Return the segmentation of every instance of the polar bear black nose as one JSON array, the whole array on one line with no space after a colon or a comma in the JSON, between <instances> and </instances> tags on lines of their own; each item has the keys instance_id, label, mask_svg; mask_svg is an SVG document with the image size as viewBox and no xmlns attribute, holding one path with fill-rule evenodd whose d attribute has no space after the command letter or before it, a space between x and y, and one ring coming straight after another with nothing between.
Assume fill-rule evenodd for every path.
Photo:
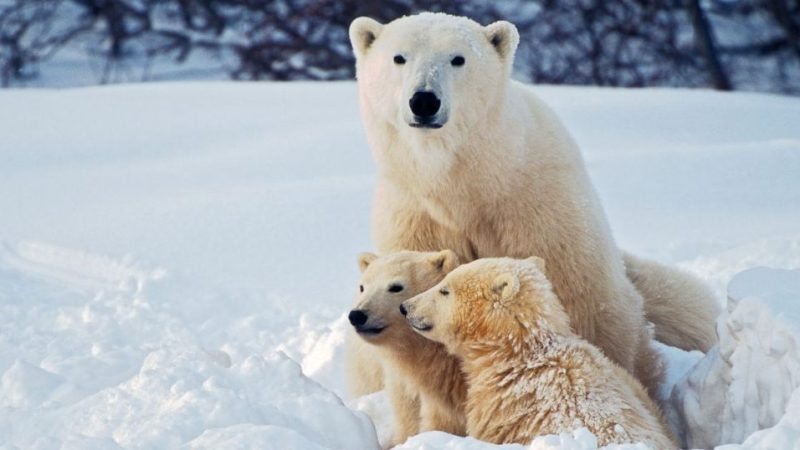
<instances>
[{"instance_id":1,"label":"polar bear black nose","mask_svg":"<svg viewBox=\"0 0 800 450\"><path fill-rule=\"evenodd\" d=\"M434 116L438 111L441 105L441 102L433 92L419 91L413 95L409 103L411 111L417 116L427 118Z\"/></svg>"},{"instance_id":2,"label":"polar bear black nose","mask_svg":"<svg viewBox=\"0 0 800 450\"><path fill-rule=\"evenodd\" d=\"M349 321L352 325L357 327L365 324L368 318L368 316L364 311L360 310L351 310L348 316Z\"/></svg>"},{"instance_id":3,"label":"polar bear black nose","mask_svg":"<svg viewBox=\"0 0 800 450\"><path fill-rule=\"evenodd\" d=\"M400 312L403 316L406 316L408 312L404 304L401 304L399 308Z\"/></svg>"}]
</instances>

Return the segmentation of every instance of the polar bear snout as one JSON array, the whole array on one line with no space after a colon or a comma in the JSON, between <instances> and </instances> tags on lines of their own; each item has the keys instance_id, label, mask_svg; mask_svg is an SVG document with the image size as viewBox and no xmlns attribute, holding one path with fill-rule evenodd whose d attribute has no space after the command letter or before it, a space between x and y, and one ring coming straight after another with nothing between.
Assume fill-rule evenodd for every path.
<instances>
[{"instance_id":1,"label":"polar bear snout","mask_svg":"<svg viewBox=\"0 0 800 450\"><path fill-rule=\"evenodd\" d=\"M413 115L413 120L408 124L412 127L419 128L437 129L442 127L446 121L445 114L441 114L442 110L442 101L435 92L429 91L416 91L409 101L409 108Z\"/></svg>"},{"instance_id":2,"label":"polar bear snout","mask_svg":"<svg viewBox=\"0 0 800 450\"><path fill-rule=\"evenodd\" d=\"M420 314L415 314L416 305L415 301L418 299L415 296L415 298L402 303L400 306L400 311L406 318L407 323L415 330L419 332L423 332L430 331L434 326Z\"/></svg>"},{"instance_id":3,"label":"polar bear snout","mask_svg":"<svg viewBox=\"0 0 800 450\"><path fill-rule=\"evenodd\" d=\"M433 118L439 110L441 105L441 101L434 92L423 91L419 91L414 93L409 103L411 110L417 118L424 119Z\"/></svg>"},{"instance_id":4,"label":"polar bear snout","mask_svg":"<svg viewBox=\"0 0 800 450\"><path fill-rule=\"evenodd\" d=\"M348 316L350 322L352 326L358 327L363 325L367 322L368 316L364 311L360 310L351 310Z\"/></svg>"},{"instance_id":5,"label":"polar bear snout","mask_svg":"<svg viewBox=\"0 0 800 450\"><path fill-rule=\"evenodd\" d=\"M370 318L367 310L355 309L348 314L348 319L359 335L376 335L382 332L387 326L380 324L370 323L369 318Z\"/></svg>"}]
</instances>

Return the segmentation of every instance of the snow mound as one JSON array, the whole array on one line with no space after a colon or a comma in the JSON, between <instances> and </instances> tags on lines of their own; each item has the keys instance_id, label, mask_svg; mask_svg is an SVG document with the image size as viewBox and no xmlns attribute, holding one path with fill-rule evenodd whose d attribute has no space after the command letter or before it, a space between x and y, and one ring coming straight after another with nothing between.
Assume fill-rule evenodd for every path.
<instances>
[{"instance_id":1,"label":"snow mound","mask_svg":"<svg viewBox=\"0 0 800 450\"><path fill-rule=\"evenodd\" d=\"M719 450L771 450L796 449L800 448L800 390L795 390L786 408L786 413L774 427L758 431L749 436L742 445L726 445L718 447Z\"/></svg>"},{"instance_id":2,"label":"snow mound","mask_svg":"<svg viewBox=\"0 0 800 450\"><path fill-rule=\"evenodd\" d=\"M770 442L783 442L797 435L797 418L800 414L800 403L794 398L800 395L800 355L797 344L800 333L800 317L796 306L800 298L800 271L762 268L748 270L736 275L729 284L727 309L717 321L718 343L673 390L671 398L677 429L683 430L682 437L689 448L711 448L715 445L744 442L741 448L782 448L766 445ZM771 431L762 431L748 438L752 433L775 426Z\"/></svg>"},{"instance_id":3,"label":"snow mound","mask_svg":"<svg viewBox=\"0 0 800 450\"><path fill-rule=\"evenodd\" d=\"M459 450L648 450L648 447L642 444L634 444L612 445L598 447L596 437L585 428L580 428L571 432L537 437L530 445L509 444L501 445L491 444L468 437L459 437L441 432L426 432L410 438L403 444L394 448L397 450L432 450L436 449Z\"/></svg>"},{"instance_id":4,"label":"snow mound","mask_svg":"<svg viewBox=\"0 0 800 450\"><path fill-rule=\"evenodd\" d=\"M349 409L335 394L304 375L300 365L281 352L270 351L234 357L224 349L207 349L174 309L172 294L180 288L160 290L158 284L169 282L160 270L151 270L132 263L39 244L11 245L0 256L0 281L10 280L0 294L0 445L23 448L265 448L364 449L379 448L374 428L366 415ZM311 360L328 361L324 351L322 356Z\"/></svg>"},{"instance_id":5,"label":"snow mound","mask_svg":"<svg viewBox=\"0 0 800 450\"><path fill-rule=\"evenodd\" d=\"M393 448L396 450L432 450L436 449L457 450L525 450L525 446L515 444L497 445L491 444L469 437L460 437L438 431L432 431L419 434L410 438L404 443Z\"/></svg>"},{"instance_id":6,"label":"snow mound","mask_svg":"<svg viewBox=\"0 0 800 450\"><path fill-rule=\"evenodd\" d=\"M51 372L45 370L18 359L0 378L0 407L22 409L42 407L51 402L54 395L65 383L64 378Z\"/></svg>"},{"instance_id":7,"label":"snow mound","mask_svg":"<svg viewBox=\"0 0 800 450\"><path fill-rule=\"evenodd\" d=\"M600 449L609 450L648 450L647 446L643 444L633 444L611 445L598 447L596 437L585 428L580 428L570 433L561 433L557 435L542 436L535 438L530 446L530 450L596 450Z\"/></svg>"},{"instance_id":8,"label":"snow mound","mask_svg":"<svg viewBox=\"0 0 800 450\"><path fill-rule=\"evenodd\" d=\"M369 416L375 426L379 441L382 448L387 448L392 440L394 431L394 427L393 423L394 417L392 406L387 392L384 390L353 399L347 404L350 408L364 413Z\"/></svg>"}]
</instances>

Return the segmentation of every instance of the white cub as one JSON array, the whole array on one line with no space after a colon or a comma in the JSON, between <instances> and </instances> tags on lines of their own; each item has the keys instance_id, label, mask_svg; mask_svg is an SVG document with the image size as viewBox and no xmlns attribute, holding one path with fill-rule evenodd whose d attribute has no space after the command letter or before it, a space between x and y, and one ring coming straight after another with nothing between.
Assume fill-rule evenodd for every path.
<instances>
[{"instance_id":1,"label":"white cub","mask_svg":"<svg viewBox=\"0 0 800 450\"><path fill-rule=\"evenodd\" d=\"M366 253L359 255L359 264L362 274L356 304L348 316L360 343L352 342L351 348L359 352L349 356L358 359L349 366L356 369L362 365L374 366L377 360L383 369L395 418L395 433L392 444L402 443L410 436L422 431L439 430L458 435L465 435L465 420L464 405L466 389L459 359L447 353L442 345L424 338L411 330L400 311L401 303L435 285L458 265L458 258L452 251L420 252L403 251L382 256Z\"/></svg>"},{"instance_id":2,"label":"white cub","mask_svg":"<svg viewBox=\"0 0 800 450\"><path fill-rule=\"evenodd\" d=\"M463 265L450 273L435 287L403 303L408 322L420 334L445 345L447 350L461 358L468 386L466 405L467 433L472 437L497 444L508 443L528 444L537 436L567 432L584 426L597 437L598 445L642 442L654 449L665 450L676 446L659 411L638 381L571 330L568 317L545 275L544 260L533 257L525 260L506 258L485 258Z\"/></svg>"}]
</instances>

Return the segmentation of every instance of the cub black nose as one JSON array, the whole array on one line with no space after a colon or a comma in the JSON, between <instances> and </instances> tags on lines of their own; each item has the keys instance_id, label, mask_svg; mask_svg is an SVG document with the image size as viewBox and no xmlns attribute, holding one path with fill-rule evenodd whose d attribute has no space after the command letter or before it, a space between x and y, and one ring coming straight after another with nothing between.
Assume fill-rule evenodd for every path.
<instances>
[{"instance_id":1,"label":"cub black nose","mask_svg":"<svg viewBox=\"0 0 800 450\"><path fill-rule=\"evenodd\" d=\"M351 310L348 316L349 321L352 325L357 327L365 324L368 318L368 316L364 311L360 310Z\"/></svg>"},{"instance_id":2,"label":"cub black nose","mask_svg":"<svg viewBox=\"0 0 800 450\"><path fill-rule=\"evenodd\" d=\"M441 105L441 102L433 92L418 91L414 94L409 102L410 108L414 115L425 118L429 118L435 115L438 111Z\"/></svg>"},{"instance_id":3,"label":"cub black nose","mask_svg":"<svg viewBox=\"0 0 800 450\"><path fill-rule=\"evenodd\" d=\"M405 304L401 304L399 308L400 312L403 316L406 316L408 312L404 305Z\"/></svg>"}]
</instances>

